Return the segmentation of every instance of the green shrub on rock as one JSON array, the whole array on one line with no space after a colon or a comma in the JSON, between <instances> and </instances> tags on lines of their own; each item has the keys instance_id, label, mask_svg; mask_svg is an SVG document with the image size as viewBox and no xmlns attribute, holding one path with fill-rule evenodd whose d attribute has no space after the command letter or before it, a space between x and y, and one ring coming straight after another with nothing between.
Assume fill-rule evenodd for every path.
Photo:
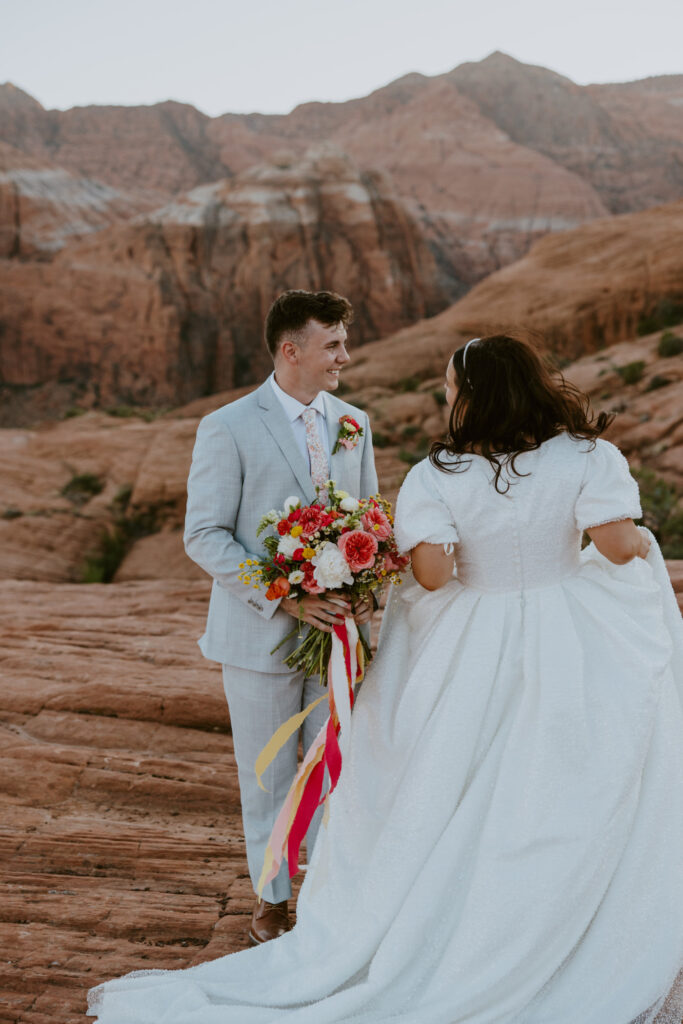
<instances>
[{"instance_id":1,"label":"green shrub on rock","mask_svg":"<svg viewBox=\"0 0 683 1024\"><path fill-rule=\"evenodd\" d=\"M680 506L680 497L675 486L671 484L650 469L632 469L632 474L638 482L643 512L642 524L648 527L656 537L666 558L673 559L683 558L683 510Z\"/></svg>"},{"instance_id":2,"label":"green shrub on rock","mask_svg":"<svg viewBox=\"0 0 683 1024\"><path fill-rule=\"evenodd\" d=\"M630 385L638 383L642 378L645 368L645 362L640 359L616 368L624 383Z\"/></svg>"},{"instance_id":3,"label":"green shrub on rock","mask_svg":"<svg viewBox=\"0 0 683 1024\"><path fill-rule=\"evenodd\" d=\"M671 379L658 374L657 374L652 377L647 386L646 391L652 391L666 386L672 383Z\"/></svg>"},{"instance_id":4,"label":"green shrub on rock","mask_svg":"<svg viewBox=\"0 0 683 1024\"><path fill-rule=\"evenodd\" d=\"M95 474L86 472L81 474L74 475L62 489L60 493L78 506L83 505L93 497L99 494L103 489L104 485L101 479Z\"/></svg>"},{"instance_id":5,"label":"green shrub on rock","mask_svg":"<svg viewBox=\"0 0 683 1024\"><path fill-rule=\"evenodd\" d=\"M676 335L670 330L666 330L662 334L659 341L657 349L658 355L663 358L669 358L683 353L683 338Z\"/></svg>"}]
</instances>

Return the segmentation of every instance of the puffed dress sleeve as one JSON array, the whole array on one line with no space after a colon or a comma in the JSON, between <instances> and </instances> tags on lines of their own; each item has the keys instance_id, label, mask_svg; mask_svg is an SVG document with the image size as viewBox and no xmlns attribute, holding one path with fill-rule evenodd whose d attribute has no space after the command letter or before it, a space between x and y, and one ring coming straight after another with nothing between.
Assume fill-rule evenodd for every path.
<instances>
[{"instance_id":1,"label":"puffed dress sleeve","mask_svg":"<svg viewBox=\"0 0 683 1024\"><path fill-rule=\"evenodd\" d=\"M454 545L458 543L459 539L452 511L440 492L437 478L438 470L430 464L428 460L423 460L410 470L399 492L397 500L394 530L398 548L401 553L409 551L422 542L435 544Z\"/></svg>"},{"instance_id":2,"label":"puffed dress sleeve","mask_svg":"<svg viewBox=\"0 0 683 1024\"><path fill-rule=\"evenodd\" d=\"M604 439L598 439L594 449L586 453L586 468L581 488L575 504L575 516L577 527L582 531L614 521L640 518L642 514L637 483L630 473L628 462L618 448Z\"/></svg>"}]
</instances>

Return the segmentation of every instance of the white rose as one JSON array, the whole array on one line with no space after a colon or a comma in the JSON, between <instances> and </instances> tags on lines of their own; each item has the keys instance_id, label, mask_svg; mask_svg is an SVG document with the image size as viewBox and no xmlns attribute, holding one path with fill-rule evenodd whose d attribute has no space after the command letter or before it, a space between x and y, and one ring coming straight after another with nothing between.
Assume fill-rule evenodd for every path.
<instances>
[{"instance_id":1,"label":"white rose","mask_svg":"<svg viewBox=\"0 0 683 1024\"><path fill-rule=\"evenodd\" d=\"M340 507L343 511L347 512L352 513L358 510L360 504L358 500L352 497L347 497L342 499L340 503Z\"/></svg>"},{"instance_id":2,"label":"white rose","mask_svg":"<svg viewBox=\"0 0 683 1024\"><path fill-rule=\"evenodd\" d=\"M358 431L355 425L349 422L348 421L345 425L346 430L350 433L354 433Z\"/></svg>"},{"instance_id":3,"label":"white rose","mask_svg":"<svg viewBox=\"0 0 683 1024\"><path fill-rule=\"evenodd\" d=\"M295 551L303 546L300 538L294 538L289 534L285 534L278 543L277 552L290 559Z\"/></svg>"},{"instance_id":4,"label":"white rose","mask_svg":"<svg viewBox=\"0 0 683 1024\"><path fill-rule=\"evenodd\" d=\"M305 577L303 572L299 570L295 570L289 574L288 579L291 585L296 585L303 581Z\"/></svg>"},{"instance_id":5,"label":"white rose","mask_svg":"<svg viewBox=\"0 0 683 1024\"><path fill-rule=\"evenodd\" d=\"M311 561L315 567L314 577L318 584L325 589L333 589L338 588L344 583L349 585L353 584L354 580L347 563L342 553L336 545L325 541Z\"/></svg>"},{"instance_id":6,"label":"white rose","mask_svg":"<svg viewBox=\"0 0 683 1024\"><path fill-rule=\"evenodd\" d=\"M290 512L299 507L301 503L301 499L297 496L293 495L286 498L283 506L285 513L289 514Z\"/></svg>"}]
</instances>

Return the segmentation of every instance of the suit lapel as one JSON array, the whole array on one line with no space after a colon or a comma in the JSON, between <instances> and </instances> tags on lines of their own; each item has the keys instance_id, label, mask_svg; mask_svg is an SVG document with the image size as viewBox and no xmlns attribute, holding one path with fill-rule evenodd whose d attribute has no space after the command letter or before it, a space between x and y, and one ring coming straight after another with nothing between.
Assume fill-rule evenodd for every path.
<instances>
[{"instance_id":1,"label":"suit lapel","mask_svg":"<svg viewBox=\"0 0 683 1024\"><path fill-rule=\"evenodd\" d=\"M266 426L291 469L301 488L303 494L308 502L312 502L316 499L315 489L311 479L309 467L297 443L290 423L268 379L258 390L257 394L261 415Z\"/></svg>"}]
</instances>

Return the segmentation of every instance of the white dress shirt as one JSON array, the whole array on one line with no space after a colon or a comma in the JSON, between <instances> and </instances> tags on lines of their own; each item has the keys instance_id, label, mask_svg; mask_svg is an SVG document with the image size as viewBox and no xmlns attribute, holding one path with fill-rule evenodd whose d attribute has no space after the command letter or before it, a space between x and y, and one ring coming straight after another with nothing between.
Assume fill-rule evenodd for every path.
<instances>
[{"instance_id":1,"label":"white dress shirt","mask_svg":"<svg viewBox=\"0 0 683 1024\"><path fill-rule=\"evenodd\" d=\"M301 417L304 410L308 408L313 408L317 414L315 422L327 457L328 467L330 462L330 445L326 422L323 392L319 392L313 401L307 406L288 394L278 385L273 371L270 377L270 383L282 406L287 417L291 424L295 439L310 469L310 457L306 437L305 423Z\"/></svg>"}]
</instances>

